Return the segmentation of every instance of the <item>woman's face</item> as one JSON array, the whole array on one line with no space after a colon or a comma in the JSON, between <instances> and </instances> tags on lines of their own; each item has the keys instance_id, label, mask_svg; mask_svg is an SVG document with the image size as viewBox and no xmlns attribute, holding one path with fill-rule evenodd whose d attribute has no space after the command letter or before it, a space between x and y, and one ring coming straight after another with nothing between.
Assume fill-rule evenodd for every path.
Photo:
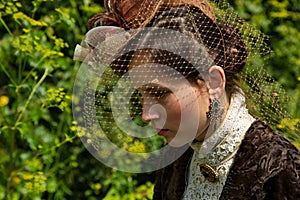
<instances>
[{"instance_id":1,"label":"woman's face","mask_svg":"<svg viewBox=\"0 0 300 200\"><path fill-rule=\"evenodd\" d=\"M142 96L143 108L142 118L144 122L151 122L153 127L157 130L157 134L166 138L167 142L172 146L181 146L190 142L196 138L199 140L204 140L206 130L209 123L205 113L209 111L209 96L207 88L203 80L198 80L191 83L184 78L174 78L168 70L159 70L145 66L138 69L134 68L129 73L131 80Z\"/></svg>"}]
</instances>

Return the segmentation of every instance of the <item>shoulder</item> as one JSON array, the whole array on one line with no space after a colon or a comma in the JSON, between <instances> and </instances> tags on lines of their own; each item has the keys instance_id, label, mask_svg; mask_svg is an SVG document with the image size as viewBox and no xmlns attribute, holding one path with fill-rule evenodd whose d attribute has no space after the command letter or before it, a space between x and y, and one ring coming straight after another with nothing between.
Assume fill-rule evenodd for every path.
<instances>
[{"instance_id":1,"label":"shoulder","mask_svg":"<svg viewBox=\"0 0 300 200\"><path fill-rule=\"evenodd\" d=\"M266 124L260 120L256 120L248 130L236 155L235 160L230 171L224 190L224 193L235 190L240 194L248 195L250 200L253 198L258 199L294 199L300 197L300 151L286 139L274 131Z\"/></svg>"},{"instance_id":2,"label":"shoulder","mask_svg":"<svg viewBox=\"0 0 300 200\"><path fill-rule=\"evenodd\" d=\"M245 157L250 158L259 158L259 160L255 160L251 159L253 163L255 161L266 162L269 167L274 166L281 166L289 164L290 162L294 162L300 165L300 154L299 150L286 139L282 135L278 134L267 125L267 124L260 120L256 120L251 126L248 130L237 154L236 160L243 162ZM277 163L280 159L281 163Z\"/></svg>"}]
</instances>

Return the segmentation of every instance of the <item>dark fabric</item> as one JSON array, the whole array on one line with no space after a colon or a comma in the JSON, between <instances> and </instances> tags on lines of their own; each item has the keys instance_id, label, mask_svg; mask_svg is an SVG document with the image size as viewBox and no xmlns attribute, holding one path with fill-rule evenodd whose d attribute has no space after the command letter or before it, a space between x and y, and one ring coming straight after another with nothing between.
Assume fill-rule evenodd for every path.
<instances>
[{"instance_id":1,"label":"dark fabric","mask_svg":"<svg viewBox=\"0 0 300 200\"><path fill-rule=\"evenodd\" d=\"M264 123L258 119L251 126L247 132L245 137L236 155L235 159L228 176L222 193L220 199L224 200L239 199L245 200L249 199L266 200L296 200L300 199L300 151L296 149L293 145L282 136L277 134ZM187 167L193 153L190 148L183 156L172 164L163 169L158 172L154 192L154 200L182 199L186 187Z\"/></svg>"},{"instance_id":2,"label":"dark fabric","mask_svg":"<svg viewBox=\"0 0 300 200\"><path fill-rule=\"evenodd\" d=\"M228 200L231 199L259 199L282 200L286 199L295 200L300 199L300 152L288 141L280 135L274 133L267 125L260 121L256 121L249 129L235 158L235 160L229 174L220 199Z\"/></svg>"},{"instance_id":3,"label":"dark fabric","mask_svg":"<svg viewBox=\"0 0 300 200\"><path fill-rule=\"evenodd\" d=\"M157 171L155 184L154 195L153 199L162 199L166 200L181 199L183 193L184 193L187 181L186 178L187 176L189 163L192 157L193 151L190 147L180 158L170 165L169 165L161 170Z\"/></svg>"}]
</instances>

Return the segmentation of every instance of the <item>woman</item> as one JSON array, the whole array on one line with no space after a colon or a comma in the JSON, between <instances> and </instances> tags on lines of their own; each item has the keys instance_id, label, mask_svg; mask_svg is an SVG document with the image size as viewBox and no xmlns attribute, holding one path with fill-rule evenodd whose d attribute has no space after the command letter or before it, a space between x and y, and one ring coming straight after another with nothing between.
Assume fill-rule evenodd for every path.
<instances>
[{"instance_id":1,"label":"woman","mask_svg":"<svg viewBox=\"0 0 300 200\"><path fill-rule=\"evenodd\" d=\"M212 7L207 0L164 0L124 1L112 0L105 1L107 12L96 15L89 22L90 29L100 24L108 26L115 26L128 30L134 30L138 28L131 38L127 40L123 51L116 56L110 64L112 70L120 75L127 74L135 87L141 95L143 103L142 118L145 123L151 122L159 135L165 137L170 145L177 148L189 144L190 148L174 162L158 171L155 184L154 199L300 199L300 153L293 145L284 138L276 133L264 122L249 114L245 100L245 95L239 82L238 76L245 66L248 55L256 48L258 39L247 35L244 43L245 36L238 30L238 24L232 23L225 16L232 16L238 21L228 8L228 15L216 16ZM118 30L113 28L107 32ZM252 82L248 81L253 88Z\"/></svg>"}]
</instances>

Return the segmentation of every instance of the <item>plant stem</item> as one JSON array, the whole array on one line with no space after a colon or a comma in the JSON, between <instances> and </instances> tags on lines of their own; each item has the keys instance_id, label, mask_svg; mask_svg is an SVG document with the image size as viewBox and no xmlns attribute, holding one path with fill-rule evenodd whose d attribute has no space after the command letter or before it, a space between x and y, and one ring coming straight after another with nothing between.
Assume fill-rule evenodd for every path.
<instances>
[{"instance_id":1,"label":"plant stem","mask_svg":"<svg viewBox=\"0 0 300 200\"><path fill-rule=\"evenodd\" d=\"M0 21L5 28L11 37L12 35L13 37L13 35L9 28L0 15Z\"/></svg>"},{"instance_id":2,"label":"plant stem","mask_svg":"<svg viewBox=\"0 0 300 200\"><path fill-rule=\"evenodd\" d=\"M48 75L49 69L50 68L46 68L44 73L40 80L37 83L32 90L22 110L18 116L18 117L15 123L14 128L16 128L17 127L19 122L22 118L24 113L28 106L31 101L32 98L36 91L40 86Z\"/></svg>"},{"instance_id":3,"label":"plant stem","mask_svg":"<svg viewBox=\"0 0 300 200\"><path fill-rule=\"evenodd\" d=\"M23 80L21 84L21 85L25 83L30 76L31 74L37 67L38 66L42 63L45 58L47 58L47 56L43 56L35 66L36 67L34 67L30 70L31 71L27 73L27 75Z\"/></svg>"},{"instance_id":4,"label":"plant stem","mask_svg":"<svg viewBox=\"0 0 300 200\"><path fill-rule=\"evenodd\" d=\"M15 123L14 127L12 128L12 132L10 135L10 142L9 140L10 146L10 150L9 154L10 160L9 164L8 177L10 177L7 183L6 190L9 191L10 185L11 172L13 171L14 167L14 160L15 162L13 151L14 153L15 145L15 136L17 129L17 127L19 123L22 118L24 113L32 99L35 93L40 86L48 75L49 71L49 68L46 68L44 74L33 88L22 110L18 116ZM5 194L5 197L10 194L7 191ZM2 64L1 66L3 66Z\"/></svg>"},{"instance_id":5,"label":"plant stem","mask_svg":"<svg viewBox=\"0 0 300 200\"><path fill-rule=\"evenodd\" d=\"M1 68L6 75L9 79L14 85L14 86L18 85L16 83L9 73L5 68L5 67L1 62L0 64Z\"/></svg>"}]
</instances>

